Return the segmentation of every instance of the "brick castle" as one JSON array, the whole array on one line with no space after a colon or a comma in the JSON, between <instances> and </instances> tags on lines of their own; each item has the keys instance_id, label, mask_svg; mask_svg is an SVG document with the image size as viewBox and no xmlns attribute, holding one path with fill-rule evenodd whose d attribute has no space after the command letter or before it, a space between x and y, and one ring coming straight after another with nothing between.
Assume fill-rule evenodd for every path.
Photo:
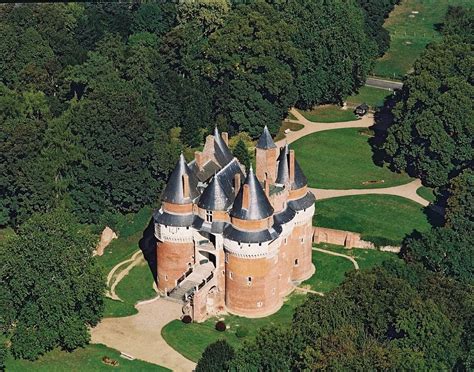
<instances>
[{"instance_id":1,"label":"brick castle","mask_svg":"<svg viewBox=\"0 0 474 372\"><path fill-rule=\"evenodd\" d=\"M162 196L162 208L154 213L157 258L158 288L161 293L184 304L183 311L198 322L224 311L239 315L252 317L265 316L277 311L282 305L284 297L294 289L294 284L310 277L315 271L312 261L312 219L314 212L314 196L307 188L307 181L295 158L294 151L285 146L278 150L266 126L256 146L256 170L245 170L229 150L227 133L220 134L217 129L207 137L203 151L195 153L195 159L187 164L182 154L171 175Z\"/></svg>"}]
</instances>

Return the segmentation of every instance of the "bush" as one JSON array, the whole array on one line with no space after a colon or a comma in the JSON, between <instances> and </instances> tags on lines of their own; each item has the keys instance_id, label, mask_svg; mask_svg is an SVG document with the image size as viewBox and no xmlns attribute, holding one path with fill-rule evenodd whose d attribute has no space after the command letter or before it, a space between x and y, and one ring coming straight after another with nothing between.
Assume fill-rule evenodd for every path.
<instances>
[{"instance_id":1,"label":"bush","mask_svg":"<svg viewBox=\"0 0 474 372\"><path fill-rule=\"evenodd\" d=\"M190 315L184 315L181 320L182 320L183 323L188 324L192 322L192 319Z\"/></svg>"},{"instance_id":2,"label":"bush","mask_svg":"<svg viewBox=\"0 0 474 372\"><path fill-rule=\"evenodd\" d=\"M218 321L215 326L215 329L220 332L224 332L226 330L226 326L225 322L221 321Z\"/></svg>"},{"instance_id":3,"label":"bush","mask_svg":"<svg viewBox=\"0 0 474 372\"><path fill-rule=\"evenodd\" d=\"M242 338L246 337L249 333L248 329L244 327L239 327L236 332L236 337L241 338Z\"/></svg>"}]
</instances>

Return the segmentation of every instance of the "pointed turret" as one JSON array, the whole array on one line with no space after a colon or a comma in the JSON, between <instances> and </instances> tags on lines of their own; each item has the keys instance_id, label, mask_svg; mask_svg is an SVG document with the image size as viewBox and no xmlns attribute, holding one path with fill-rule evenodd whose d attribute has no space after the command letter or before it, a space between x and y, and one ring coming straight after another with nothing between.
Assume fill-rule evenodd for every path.
<instances>
[{"instance_id":1,"label":"pointed turret","mask_svg":"<svg viewBox=\"0 0 474 372\"><path fill-rule=\"evenodd\" d=\"M273 215L273 208L270 203L254 173L251 166L250 170L244 183L240 189L236 197L230 214L233 217L244 220L261 220Z\"/></svg>"},{"instance_id":2,"label":"pointed turret","mask_svg":"<svg viewBox=\"0 0 474 372\"><path fill-rule=\"evenodd\" d=\"M219 211L225 211L231 206L232 202L229 198L224 191L223 185L221 183L219 177L214 176L213 180L211 182L204 191L201 196L198 203L199 207L206 210Z\"/></svg>"},{"instance_id":3,"label":"pointed turret","mask_svg":"<svg viewBox=\"0 0 474 372\"><path fill-rule=\"evenodd\" d=\"M291 185L291 189L293 190L301 188L307 185L307 180L304 174L294 156L293 150L289 150L287 143L285 146L281 148L280 155L278 159L278 170L277 174L276 183L281 184L285 184L289 183Z\"/></svg>"},{"instance_id":4,"label":"pointed turret","mask_svg":"<svg viewBox=\"0 0 474 372\"><path fill-rule=\"evenodd\" d=\"M221 167L223 167L230 162L234 158L231 152L226 143L223 139L217 127L215 127L214 132L214 143L215 157Z\"/></svg>"},{"instance_id":5,"label":"pointed turret","mask_svg":"<svg viewBox=\"0 0 474 372\"><path fill-rule=\"evenodd\" d=\"M256 145L256 148L261 149L268 150L266 149L276 148L276 146L269 131L267 126L265 125L263 132L260 137Z\"/></svg>"},{"instance_id":6,"label":"pointed turret","mask_svg":"<svg viewBox=\"0 0 474 372\"><path fill-rule=\"evenodd\" d=\"M197 187L198 181L195 175L188 166L182 153L174 169L169 178L162 196L162 201L175 204L190 204L199 194Z\"/></svg>"},{"instance_id":7,"label":"pointed turret","mask_svg":"<svg viewBox=\"0 0 474 372\"><path fill-rule=\"evenodd\" d=\"M285 144L285 146L281 148L279 157L278 158L278 166L277 177L275 182L278 184L284 184L289 183L290 177L289 178L288 156L289 153L288 144Z\"/></svg>"}]
</instances>

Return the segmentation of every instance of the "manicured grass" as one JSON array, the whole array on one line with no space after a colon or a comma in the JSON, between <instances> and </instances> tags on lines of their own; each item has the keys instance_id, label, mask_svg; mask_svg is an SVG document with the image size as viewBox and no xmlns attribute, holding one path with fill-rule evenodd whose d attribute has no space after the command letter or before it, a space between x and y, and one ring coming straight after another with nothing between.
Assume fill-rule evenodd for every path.
<instances>
[{"instance_id":1,"label":"manicured grass","mask_svg":"<svg viewBox=\"0 0 474 372\"><path fill-rule=\"evenodd\" d=\"M215 323L219 318L212 318L202 323L197 323L185 324L177 320L171 322L162 329L162 335L168 344L187 358L194 361L198 361L204 350L208 345L220 339L224 339L237 348L244 340L255 337L259 329L268 325L277 325L284 326L290 324L295 308L305 300L307 294L294 293L288 297L280 310L276 313L268 317L255 319L246 318L230 315L222 317L226 324L231 328L222 333L215 330ZM235 333L239 327L244 327L248 332L247 337L238 338Z\"/></svg>"},{"instance_id":2,"label":"manicured grass","mask_svg":"<svg viewBox=\"0 0 474 372\"><path fill-rule=\"evenodd\" d=\"M139 249L138 242L143 237L143 232L147 226L152 216L152 209L149 207L145 207L135 214L130 214L123 217L117 226L118 234L118 239L112 241L110 245L106 247L103 255L97 258L104 268L105 272L108 273L115 265L131 256L135 251Z\"/></svg>"},{"instance_id":3,"label":"manicured grass","mask_svg":"<svg viewBox=\"0 0 474 372\"><path fill-rule=\"evenodd\" d=\"M328 189L355 189L378 188L395 186L407 183L411 180L409 176L392 172L387 168L376 166L372 160L372 152L369 143L370 133L364 128L347 128L342 129L319 132L304 137L291 144L291 148L295 149L297 159L303 170L308 180L308 184L312 187Z\"/></svg>"},{"instance_id":4,"label":"manicured grass","mask_svg":"<svg viewBox=\"0 0 474 372\"><path fill-rule=\"evenodd\" d=\"M132 268L128 275L125 276L119 283L116 288L116 294L124 301L122 302L106 298L106 306L104 314L104 317L120 317L132 315L138 313L134 306L137 302L153 298L157 295L153 288L153 275L148 265L144 259L138 265Z\"/></svg>"},{"instance_id":5,"label":"manicured grass","mask_svg":"<svg viewBox=\"0 0 474 372\"><path fill-rule=\"evenodd\" d=\"M322 200L316 202L316 212L312 223L317 226L346 230L361 233L363 239L373 242L378 245L396 245L400 244L405 235L410 233L415 229L419 231L427 231L431 227L421 205L401 197L389 195L356 195Z\"/></svg>"},{"instance_id":6,"label":"manicured grass","mask_svg":"<svg viewBox=\"0 0 474 372\"><path fill-rule=\"evenodd\" d=\"M36 361L32 362L24 360L15 360L11 358L6 361L6 371L15 371L19 372L28 371L59 372L90 371L109 371L113 370L124 371L155 371L162 372L171 370L166 368L139 360L135 360L131 361L120 357L120 352L99 344L91 344L84 348L80 348L70 353L57 349L50 352L41 357ZM104 364L101 359L106 356L119 362L119 366L115 367Z\"/></svg>"},{"instance_id":7,"label":"manicured grass","mask_svg":"<svg viewBox=\"0 0 474 372\"><path fill-rule=\"evenodd\" d=\"M290 112L289 111L287 118L287 119L296 120L298 119Z\"/></svg>"},{"instance_id":8,"label":"manicured grass","mask_svg":"<svg viewBox=\"0 0 474 372\"><path fill-rule=\"evenodd\" d=\"M433 189L432 189L428 187L422 186L416 190L416 193L423 198L431 203L433 203L436 199L435 195L434 194Z\"/></svg>"},{"instance_id":9,"label":"manicured grass","mask_svg":"<svg viewBox=\"0 0 474 372\"><path fill-rule=\"evenodd\" d=\"M352 106L356 106L360 104L365 103L369 105L373 109L382 106L386 97L392 95L392 92L382 89L364 86L360 88L358 93L348 97L346 101L347 101L348 105Z\"/></svg>"},{"instance_id":10,"label":"manicured grass","mask_svg":"<svg viewBox=\"0 0 474 372\"><path fill-rule=\"evenodd\" d=\"M350 121L356 120L358 119L355 115L351 109L343 110L340 106L330 105L324 105L316 108L310 111L299 110L300 113L307 119L314 122L328 123Z\"/></svg>"},{"instance_id":11,"label":"manicured grass","mask_svg":"<svg viewBox=\"0 0 474 372\"><path fill-rule=\"evenodd\" d=\"M456 6L454 5L472 6L472 0L404 0L394 9L383 26L390 32L391 40L390 47L384 56L377 61L374 70L374 74L381 77L396 78L400 79L412 69L414 61L421 55L427 44L440 39L442 35L436 30L436 25L442 23L445 13L449 5ZM418 14L411 13L413 11L418 12Z\"/></svg>"},{"instance_id":12,"label":"manicured grass","mask_svg":"<svg viewBox=\"0 0 474 372\"><path fill-rule=\"evenodd\" d=\"M283 139L286 137L285 132L286 129L290 129L292 131L296 131L300 130L304 128L304 125L296 123L288 122L283 121L278 133L277 134L274 139L274 141L278 141Z\"/></svg>"}]
</instances>

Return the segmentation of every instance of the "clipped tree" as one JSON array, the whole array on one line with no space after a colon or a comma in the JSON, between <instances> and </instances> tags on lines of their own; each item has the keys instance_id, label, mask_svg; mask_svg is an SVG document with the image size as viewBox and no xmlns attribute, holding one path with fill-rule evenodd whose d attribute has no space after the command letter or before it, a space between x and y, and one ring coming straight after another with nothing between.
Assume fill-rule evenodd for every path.
<instances>
[{"instance_id":1,"label":"clipped tree","mask_svg":"<svg viewBox=\"0 0 474 372\"><path fill-rule=\"evenodd\" d=\"M229 369L229 364L234 357L234 350L232 346L228 344L226 340L220 340L213 343L206 347L196 367L196 372L203 372L226 371Z\"/></svg>"},{"instance_id":2,"label":"clipped tree","mask_svg":"<svg viewBox=\"0 0 474 372\"><path fill-rule=\"evenodd\" d=\"M233 151L234 156L238 159L241 164L245 166L246 170L250 169L251 158L250 158L248 149L245 143L241 138L237 143L234 150Z\"/></svg>"},{"instance_id":3,"label":"clipped tree","mask_svg":"<svg viewBox=\"0 0 474 372\"><path fill-rule=\"evenodd\" d=\"M47 214L37 214L20 227L18 234L9 238L0 245L0 259L2 263L0 270L0 281L2 285L2 303L8 303L7 319L2 319L4 332L10 337L13 357L34 360L40 355L56 347L71 350L88 343L90 336L87 327L96 325L101 318L104 306L103 294L105 289L105 279L101 268L92 254L97 238L74 219L71 214L62 210L56 210Z\"/></svg>"}]
</instances>

